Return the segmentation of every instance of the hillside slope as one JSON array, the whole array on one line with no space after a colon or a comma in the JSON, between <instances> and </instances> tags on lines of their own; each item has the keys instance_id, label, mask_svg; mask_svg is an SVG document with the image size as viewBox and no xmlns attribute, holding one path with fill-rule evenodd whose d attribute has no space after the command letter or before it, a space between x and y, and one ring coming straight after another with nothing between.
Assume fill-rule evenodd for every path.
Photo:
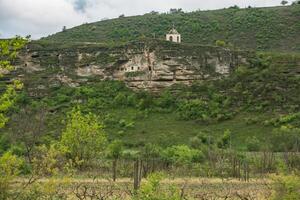
<instances>
[{"instance_id":1,"label":"hillside slope","mask_svg":"<svg viewBox=\"0 0 300 200\"><path fill-rule=\"evenodd\" d=\"M149 143L164 147L181 144L191 144L195 138L204 136L212 139L216 145L226 132L230 131L231 135L232 145L235 149L257 151L267 147L275 151L294 150L295 141L298 141L300 124L300 57L299 53L291 54L263 53L253 58L250 66L240 66L228 76L222 79L201 81L194 82L191 86L177 84L167 88L156 94L144 91L134 91L126 87L123 81L103 81L99 78L92 77L79 80L88 82L76 87L66 83L61 83L54 78L65 77L68 73L67 68L55 68L48 59L48 69L20 74L25 88L18 98L16 108L11 111L9 116L11 120L6 128L1 131L0 143L7 137L14 141L19 130L29 131L27 125L39 119L39 113L46 113L43 129L40 138L41 143L59 139L65 126L67 113L79 105L84 113L92 112L101 118L108 136L110 140L118 139L123 141L127 148L140 148ZM45 59L49 52L40 52L39 56ZM0 83L4 86L8 80L3 76ZM287 134L279 128L282 127L292 130ZM75 55L69 52L69 56ZM254 142L255 148L251 147Z\"/></svg>"},{"instance_id":2,"label":"hillside slope","mask_svg":"<svg viewBox=\"0 0 300 200\"><path fill-rule=\"evenodd\" d=\"M215 44L215 40L223 40L232 44L242 49L250 49L280 51L300 51L300 5L293 6L262 8L249 8L245 9L233 8L211 11L198 11L189 13L157 14L146 14L142 16L124 17L116 19L101 21L89 24L85 24L41 39L43 41L66 43L83 42L95 42L112 44L114 43L127 42L131 40L135 40L141 37L154 37L162 39L173 23L182 35L184 43L195 43L207 45Z\"/></svg>"}]
</instances>

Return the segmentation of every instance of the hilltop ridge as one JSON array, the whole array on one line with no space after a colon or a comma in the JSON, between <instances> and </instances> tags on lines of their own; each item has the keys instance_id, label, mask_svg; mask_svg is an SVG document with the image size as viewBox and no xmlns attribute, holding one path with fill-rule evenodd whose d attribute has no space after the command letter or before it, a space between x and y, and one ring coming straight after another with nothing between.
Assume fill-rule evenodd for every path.
<instances>
[{"instance_id":1,"label":"hilltop ridge","mask_svg":"<svg viewBox=\"0 0 300 200\"><path fill-rule=\"evenodd\" d=\"M294 6L259 8L248 8L242 9L234 7L226 9L207 11L196 11L187 13L179 12L168 14L149 13L141 16L123 17L85 24L54 34L40 40L46 42L55 42L69 44L78 42L105 43L109 44L124 43L142 38L153 38L154 36L159 39L163 39L173 23L181 34L183 42L188 43L207 45L214 45L217 40L222 40L235 46L242 49L248 49L274 51L300 51L300 18L300 5L292 5Z\"/></svg>"}]
</instances>

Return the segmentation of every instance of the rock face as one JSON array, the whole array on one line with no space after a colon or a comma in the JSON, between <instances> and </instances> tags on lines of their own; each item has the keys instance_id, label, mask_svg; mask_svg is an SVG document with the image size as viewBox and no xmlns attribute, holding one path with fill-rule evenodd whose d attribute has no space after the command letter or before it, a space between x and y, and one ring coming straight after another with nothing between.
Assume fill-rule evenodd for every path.
<instances>
[{"instance_id":1,"label":"rock face","mask_svg":"<svg viewBox=\"0 0 300 200\"><path fill-rule=\"evenodd\" d=\"M44 87L56 87L61 84L66 84L72 87L75 87L81 84L86 84L91 81L100 80L118 80L125 81L128 86L135 89L144 89L156 91L169 86L180 83L188 85L195 81L221 78L229 75L239 64L247 65L247 59L249 56L249 52L235 51L217 47L201 46L193 46L160 41L137 42L122 46L109 48L96 44L90 44L78 45L70 47L46 47L36 44L29 44L26 50L21 54L17 64L24 79L35 76L48 81Z\"/></svg>"}]
</instances>

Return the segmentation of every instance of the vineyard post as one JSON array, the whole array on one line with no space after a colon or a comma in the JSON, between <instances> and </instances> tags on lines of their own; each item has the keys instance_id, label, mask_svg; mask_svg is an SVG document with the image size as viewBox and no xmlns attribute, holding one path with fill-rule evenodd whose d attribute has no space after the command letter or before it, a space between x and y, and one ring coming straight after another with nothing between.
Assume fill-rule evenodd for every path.
<instances>
[{"instance_id":1,"label":"vineyard post","mask_svg":"<svg viewBox=\"0 0 300 200\"><path fill-rule=\"evenodd\" d=\"M140 174L140 163L139 159L136 159L134 163L134 190L137 191L139 189L140 183L139 184L140 180L139 176Z\"/></svg>"}]
</instances>

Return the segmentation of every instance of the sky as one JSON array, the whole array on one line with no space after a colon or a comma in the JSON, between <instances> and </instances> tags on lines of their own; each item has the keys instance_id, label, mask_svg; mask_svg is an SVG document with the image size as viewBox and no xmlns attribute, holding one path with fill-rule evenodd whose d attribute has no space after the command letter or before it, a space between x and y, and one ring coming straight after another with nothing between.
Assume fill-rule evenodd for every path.
<instances>
[{"instance_id":1,"label":"sky","mask_svg":"<svg viewBox=\"0 0 300 200\"><path fill-rule=\"evenodd\" d=\"M18 35L24 36L31 35L33 39L36 39L61 31L63 26L70 28L85 23L94 22L106 18L115 18L122 14L126 16L139 15L152 11L167 12L172 8L181 8L185 11L202 10L208 10L226 8L235 5L237 5L242 8L247 6L262 7L279 5L282 0L0 0L0 38L6 38Z\"/></svg>"}]
</instances>

